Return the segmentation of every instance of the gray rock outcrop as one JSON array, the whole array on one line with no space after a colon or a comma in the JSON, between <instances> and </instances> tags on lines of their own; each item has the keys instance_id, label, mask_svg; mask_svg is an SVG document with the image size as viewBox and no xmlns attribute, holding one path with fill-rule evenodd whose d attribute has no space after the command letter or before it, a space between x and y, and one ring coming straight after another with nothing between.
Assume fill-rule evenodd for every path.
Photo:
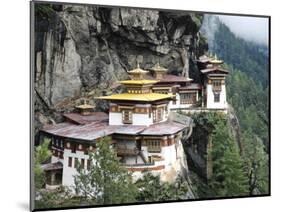
<instances>
[{"instance_id":1,"label":"gray rock outcrop","mask_svg":"<svg viewBox=\"0 0 281 212\"><path fill-rule=\"evenodd\" d=\"M205 51L207 47L205 40L199 32L203 16L187 12L173 12L143 9L121 8L109 8L94 6L56 5L44 5L36 5L35 34L35 93L40 101L35 104L35 111L43 114L47 111L71 110L76 100L90 92L93 95L100 95L105 91L112 91L117 81L128 77L126 72L130 69L135 68L138 60L142 68L149 68L159 61L161 65L167 68L174 74L188 76L196 79L193 60ZM45 106L41 107L43 101Z\"/></svg>"}]
</instances>

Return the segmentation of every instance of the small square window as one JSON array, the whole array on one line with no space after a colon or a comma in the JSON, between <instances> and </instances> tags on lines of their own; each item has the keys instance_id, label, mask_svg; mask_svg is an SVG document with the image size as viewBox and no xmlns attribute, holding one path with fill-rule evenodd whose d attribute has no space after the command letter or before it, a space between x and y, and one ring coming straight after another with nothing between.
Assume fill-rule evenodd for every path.
<instances>
[{"instance_id":1,"label":"small square window","mask_svg":"<svg viewBox=\"0 0 281 212\"><path fill-rule=\"evenodd\" d=\"M214 102L220 102L220 93L215 92L214 95Z\"/></svg>"},{"instance_id":2,"label":"small square window","mask_svg":"<svg viewBox=\"0 0 281 212\"><path fill-rule=\"evenodd\" d=\"M128 124L132 124L132 110L122 110L122 115L123 123Z\"/></svg>"}]
</instances>

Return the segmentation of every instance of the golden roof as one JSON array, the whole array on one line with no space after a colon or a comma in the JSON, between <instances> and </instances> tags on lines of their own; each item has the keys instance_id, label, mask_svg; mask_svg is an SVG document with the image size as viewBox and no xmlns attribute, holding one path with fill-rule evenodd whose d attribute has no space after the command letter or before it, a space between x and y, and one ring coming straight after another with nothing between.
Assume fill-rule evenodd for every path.
<instances>
[{"instance_id":1,"label":"golden roof","mask_svg":"<svg viewBox=\"0 0 281 212\"><path fill-rule=\"evenodd\" d=\"M155 80L149 80L141 79L139 80L129 80L119 81L119 83L127 85L131 85L133 84L140 85L153 84L159 81Z\"/></svg>"},{"instance_id":2,"label":"golden roof","mask_svg":"<svg viewBox=\"0 0 281 212\"><path fill-rule=\"evenodd\" d=\"M122 94L116 94L109 96L96 97L98 98L96 99L113 100L123 100L140 101L144 101L148 102L153 101L170 98L175 96L172 94L165 94L155 93L137 94L126 93Z\"/></svg>"},{"instance_id":3,"label":"golden roof","mask_svg":"<svg viewBox=\"0 0 281 212\"><path fill-rule=\"evenodd\" d=\"M159 72L166 72L168 69L165 68L160 66L159 61L156 65L155 63L155 66L152 67L151 70Z\"/></svg>"},{"instance_id":4,"label":"golden roof","mask_svg":"<svg viewBox=\"0 0 281 212\"><path fill-rule=\"evenodd\" d=\"M223 60L221 60L217 59L217 55L216 54L214 58L210 60L210 63L215 64L222 64L223 62Z\"/></svg>"},{"instance_id":5,"label":"golden roof","mask_svg":"<svg viewBox=\"0 0 281 212\"><path fill-rule=\"evenodd\" d=\"M83 99L83 103L77 106L75 106L75 108L80 109L92 109L95 107L92 105L86 103L88 103L87 99L83 98L82 101Z\"/></svg>"},{"instance_id":6,"label":"golden roof","mask_svg":"<svg viewBox=\"0 0 281 212\"><path fill-rule=\"evenodd\" d=\"M145 74L149 72L147 71L146 71L140 68L139 63L137 64L137 68L132 70L128 71L129 74Z\"/></svg>"},{"instance_id":7,"label":"golden roof","mask_svg":"<svg viewBox=\"0 0 281 212\"><path fill-rule=\"evenodd\" d=\"M95 107L93 105L87 104L82 104L74 107L77 107L75 108L82 109L92 109Z\"/></svg>"}]
</instances>

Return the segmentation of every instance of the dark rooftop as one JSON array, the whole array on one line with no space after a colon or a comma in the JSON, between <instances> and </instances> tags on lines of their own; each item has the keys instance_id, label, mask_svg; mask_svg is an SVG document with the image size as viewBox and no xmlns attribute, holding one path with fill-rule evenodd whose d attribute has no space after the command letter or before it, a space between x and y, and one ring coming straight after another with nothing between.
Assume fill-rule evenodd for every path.
<instances>
[{"instance_id":1,"label":"dark rooftop","mask_svg":"<svg viewBox=\"0 0 281 212\"><path fill-rule=\"evenodd\" d=\"M148 127L139 134L144 135L168 135L176 133L183 129L187 127L187 126L184 125L176 122L171 121L167 121L165 122L154 124Z\"/></svg>"},{"instance_id":2,"label":"dark rooftop","mask_svg":"<svg viewBox=\"0 0 281 212\"><path fill-rule=\"evenodd\" d=\"M138 135L166 135L173 134L187 127L187 125L172 121L168 121L147 126L129 125L108 125L108 120L102 120L104 121L95 122L83 125L79 125L67 122L62 123L53 125L49 125L43 128L41 131L50 134L67 138L77 139L78 140L93 141L96 139L106 136L114 134Z\"/></svg>"},{"instance_id":3,"label":"dark rooftop","mask_svg":"<svg viewBox=\"0 0 281 212\"><path fill-rule=\"evenodd\" d=\"M197 90L202 88L203 87L199 84L197 83L192 83L184 87L180 87L179 89L182 90Z\"/></svg>"},{"instance_id":4,"label":"dark rooftop","mask_svg":"<svg viewBox=\"0 0 281 212\"><path fill-rule=\"evenodd\" d=\"M206 74L206 73L215 72L222 72L226 74L230 73L229 72L228 70L223 69L219 67L211 67L213 68L209 68L201 70L201 73Z\"/></svg>"},{"instance_id":5,"label":"dark rooftop","mask_svg":"<svg viewBox=\"0 0 281 212\"><path fill-rule=\"evenodd\" d=\"M139 133L143 131L146 127L147 126L135 125L118 125L118 126L115 131L114 133L119 134L125 134L134 135Z\"/></svg>"},{"instance_id":6,"label":"dark rooftop","mask_svg":"<svg viewBox=\"0 0 281 212\"><path fill-rule=\"evenodd\" d=\"M44 171L57 170L61 169L63 168L63 164L60 162L55 162L57 163L52 163L44 164L41 166Z\"/></svg>"},{"instance_id":7,"label":"dark rooftop","mask_svg":"<svg viewBox=\"0 0 281 212\"><path fill-rule=\"evenodd\" d=\"M63 115L63 116L69 120L75 122L73 123L82 124L86 124L98 121L107 120L108 120L108 114L107 114L103 112L93 112L89 115L82 115L78 113L67 113Z\"/></svg>"},{"instance_id":8,"label":"dark rooftop","mask_svg":"<svg viewBox=\"0 0 281 212\"><path fill-rule=\"evenodd\" d=\"M166 76L165 74L161 80L160 78L160 82L188 82L192 81L192 79L181 76L178 76L170 74L166 74Z\"/></svg>"},{"instance_id":9,"label":"dark rooftop","mask_svg":"<svg viewBox=\"0 0 281 212\"><path fill-rule=\"evenodd\" d=\"M66 122L58 124L53 125L49 125L43 128L42 131L53 135L69 138L73 138L74 139L92 141L98 138L113 134L114 133L117 126L109 126L107 120L103 121L95 122L83 125L78 125Z\"/></svg>"}]
</instances>

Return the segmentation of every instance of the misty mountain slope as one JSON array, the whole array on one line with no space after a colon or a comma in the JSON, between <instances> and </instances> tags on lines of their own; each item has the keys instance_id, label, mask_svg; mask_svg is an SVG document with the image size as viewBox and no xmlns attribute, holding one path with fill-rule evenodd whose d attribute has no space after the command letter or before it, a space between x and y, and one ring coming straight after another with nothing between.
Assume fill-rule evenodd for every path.
<instances>
[{"instance_id":1,"label":"misty mountain slope","mask_svg":"<svg viewBox=\"0 0 281 212\"><path fill-rule=\"evenodd\" d=\"M268 47L257 43L247 41L237 36L224 24L220 20L217 16L205 14L203 24L200 30L207 38L209 46L209 51L216 54L226 62L225 66L231 72L227 78L227 101L232 106L239 121L240 135L242 146L242 156L248 176L249 193L252 195L266 193L268 192L268 179L269 171L268 167L269 137L269 89L268 84L269 80ZM241 21L241 27L244 25Z\"/></svg>"},{"instance_id":2,"label":"misty mountain slope","mask_svg":"<svg viewBox=\"0 0 281 212\"><path fill-rule=\"evenodd\" d=\"M202 26L200 30L206 37L208 41L209 47L209 51L216 54L235 69L238 69L245 73L250 77L257 81L261 82L264 87L268 84L268 47L264 45L248 41L245 40L235 35L225 24L220 21L219 17L212 15L205 15L204 20Z\"/></svg>"}]
</instances>

